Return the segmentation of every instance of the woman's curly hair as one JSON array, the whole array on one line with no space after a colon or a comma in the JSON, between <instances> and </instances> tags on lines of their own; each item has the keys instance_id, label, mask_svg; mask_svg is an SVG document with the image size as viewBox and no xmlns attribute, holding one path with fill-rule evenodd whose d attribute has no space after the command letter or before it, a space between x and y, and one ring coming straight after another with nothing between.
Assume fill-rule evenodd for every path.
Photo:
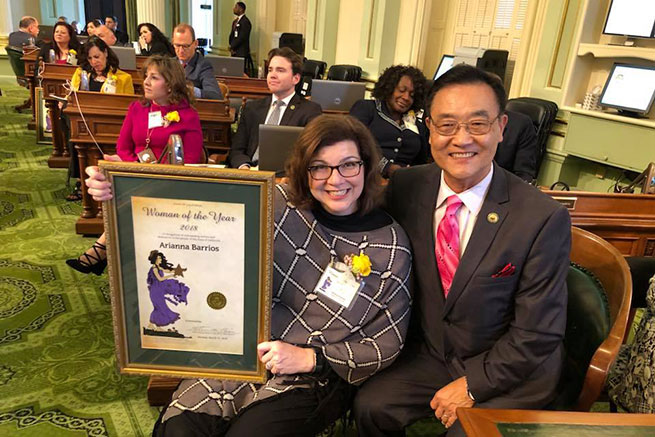
<instances>
[{"instance_id":1,"label":"woman's curly hair","mask_svg":"<svg viewBox=\"0 0 655 437\"><path fill-rule=\"evenodd\" d=\"M415 67L402 65L394 65L385 69L375 85L372 95L375 98L386 102L393 93L398 83L403 76L408 76L411 80L414 87L413 104L411 108L415 111L423 109L426 90L427 81L422 71Z\"/></svg>"}]
</instances>

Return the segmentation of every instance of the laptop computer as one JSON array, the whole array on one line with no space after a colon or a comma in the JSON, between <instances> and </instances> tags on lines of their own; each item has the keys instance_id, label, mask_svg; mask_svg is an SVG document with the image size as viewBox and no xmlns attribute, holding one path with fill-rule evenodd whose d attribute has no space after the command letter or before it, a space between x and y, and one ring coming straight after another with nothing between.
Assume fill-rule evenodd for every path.
<instances>
[{"instance_id":1,"label":"laptop computer","mask_svg":"<svg viewBox=\"0 0 655 437\"><path fill-rule=\"evenodd\" d=\"M312 83L311 95L312 101L317 103L325 110L349 111L352 106L356 101L364 98L366 88L366 84L362 82L350 82L330 80L324 80L314 79Z\"/></svg>"},{"instance_id":2,"label":"laptop computer","mask_svg":"<svg viewBox=\"0 0 655 437\"><path fill-rule=\"evenodd\" d=\"M305 127L289 126L271 125L259 124L259 160L258 169L264 171L272 171L276 173L276 176L283 176L285 163L288 157L292 152L295 142L302 131Z\"/></svg>"},{"instance_id":3,"label":"laptop computer","mask_svg":"<svg viewBox=\"0 0 655 437\"><path fill-rule=\"evenodd\" d=\"M454 61L455 57L451 55L448 55L444 54L436 71L433 77L433 80L436 81L438 77L439 77L451 68L452 68Z\"/></svg>"},{"instance_id":4,"label":"laptop computer","mask_svg":"<svg viewBox=\"0 0 655 437\"><path fill-rule=\"evenodd\" d=\"M111 50L115 53L118 58L119 62L119 68L122 70L136 70L136 55L135 51L133 47L129 47L111 46Z\"/></svg>"},{"instance_id":5,"label":"laptop computer","mask_svg":"<svg viewBox=\"0 0 655 437\"><path fill-rule=\"evenodd\" d=\"M215 76L231 76L242 77L244 73L245 58L241 57L210 56L206 56L205 59L212 65Z\"/></svg>"}]
</instances>

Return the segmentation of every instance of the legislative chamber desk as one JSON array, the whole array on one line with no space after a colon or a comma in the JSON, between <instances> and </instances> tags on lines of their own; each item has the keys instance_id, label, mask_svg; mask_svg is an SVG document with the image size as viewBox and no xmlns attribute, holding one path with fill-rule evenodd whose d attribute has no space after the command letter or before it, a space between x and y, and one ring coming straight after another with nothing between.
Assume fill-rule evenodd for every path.
<instances>
[{"instance_id":1,"label":"legislative chamber desk","mask_svg":"<svg viewBox=\"0 0 655 437\"><path fill-rule=\"evenodd\" d=\"M119 133L129 106L139 96L115 94L103 94L92 92L78 92L79 106L82 110L90 131L105 154L114 154ZM225 156L230 148L230 126L234 119L234 114L227 101L198 99L194 106L198 113L202 128L204 145L208 153L217 153ZM71 141L77 150L82 175L87 166L96 165L102 154L93 141L85 125L74 98L70 95L68 107L63 112L69 116L71 124ZM76 233L81 234L100 234L104 231L100 205L93 200L86 190L86 186L82 183L82 213L76 224Z\"/></svg>"},{"instance_id":2,"label":"legislative chamber desk","mask_svg":"<svg viewBox=\"0 0 655 437\"><path fill-rule=\"evenodd\" d=\"M30 98L31 104L32 117L28 124L28 129L33 130L35 129L35 119L36 121L35 112L35 100L36 76L37 62L36 62L39 52L39 48L33 48L29 49L26 47L22 59L24 63L25 75L29 83Z\"/></svg>"},{"instance_id":3,"label":"legislative chamber desk","mask_svg":"<svg viewBox=\"0 0 655 437\"><path fill-rule=\"evenodd\" d=\"M655 415L644 414L604 413L576 412L490 409L476 408L458 408L457 415L468 437L566 437L570 436L599 437L636 437L655 436Z\"/></svg>"},{"instance_id":4,"label":"legislative chamber desk","mask_svg":"<svg viewBox=\"0 0 655 437\"><path fill-rule=\"evenodd\" d=\"M589 231L601 237L617 248L625 256L655 256L655 195L603 193L571 191L546 191L545 192L567 207L571 216L573 225Z\"/></svg>"}]
</instances>

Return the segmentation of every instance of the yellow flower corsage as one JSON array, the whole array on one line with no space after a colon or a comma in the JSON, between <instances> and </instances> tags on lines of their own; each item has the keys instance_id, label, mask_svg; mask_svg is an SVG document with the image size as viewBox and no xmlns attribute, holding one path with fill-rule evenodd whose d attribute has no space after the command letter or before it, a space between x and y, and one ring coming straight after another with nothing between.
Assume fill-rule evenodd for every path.
<instances>
[{"instance_id":1,"label":"yellow flower corsage","mask_svg":"<svg viewBox=\"0 0 655 437\"><path fill-rule=\"evenodd\" d=\"M77 55L77 54L76 50L72 49L70 49L69 52L69 54L76 55Z\"/></svg>"},{"instance_id":2,"label":"yellow flower corsage","mask_svg":"<svg viewBox=\"0 0 655 437\"><path fill-rule=\"evenodd\" d=\"M353 274L359 279L362 277L367 277L371 272L371 267L372 265L370 259L366 254L360 253L360 255L348 255L344 256L344 263L349 266Z\"/></svg>"},{"instance_id":3,"label":"yellow flower corsage","mask_svg":"<svg viewBox=\"0 0 655 437\"><path fill-rule=\"evenodd\" d=\"M164 127L168 127L171 123L180 121L180 117L178 111L172 111L167 113L164 117Z\"/></svg>"}]
</instances>

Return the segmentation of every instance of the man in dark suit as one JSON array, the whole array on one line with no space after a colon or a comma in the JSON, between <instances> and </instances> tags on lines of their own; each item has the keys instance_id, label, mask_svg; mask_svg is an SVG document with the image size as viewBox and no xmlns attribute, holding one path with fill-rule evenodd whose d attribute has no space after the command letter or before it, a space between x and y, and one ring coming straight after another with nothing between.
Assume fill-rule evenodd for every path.
<instances>
[{"instance_id":1,"label":"man in dark suit","mask_svg":"<svg viewBox=\"0 0 655 437\"><path fill-rule=\"evenodd\" d=\"M186 79L193 84L193 90L195 98L218 100L222 100L223 96L215 76L212 65L204 58L204 56L196 51L198 45L193 27L185 23L181 23L174 28L172 42L177 57L184 69Z\"/></svg>"},{"instance_id":2,"label":"man in dark suit","mask_svg":"<svg viewBox=\"0 0 655 437\"><path fill-rule=\"evenodd\" d=\"M129 39L127 34L118 29L118 21L116 16L106 16L105 19L105 24L109 29L113 31L119 43L124 46L128 43Z\"/></svg>"},{"instance_id":3,"label":"man in dark suit","mask_svg":"<svg viewBox=\"0 0 655 437\"><path fill-rule=\"evenodd\" d=\"M536 132L534 125L529 117L523 113L506 110L508 121L503 134L503 140L499 144L494 159L498 165L509 171L527 182L531 182L537 178L537 158L538 148Z\"/></svg>"},{"instance_id":4,"label":"man in dark suit","mask_svg":"<svg viewBox=\"0 0 655 437\"><path fill-rule=\"evenodd\" d=\"M232 168L249 168L258 164L258 136L260 124L272 124L290 126L304 126L311 120L322 113L321 108L317 103L309 101L295 93L295 85L299 82L302 71L302 60L294 51L288 48L278 48L270 51L268 55L268 65L267 84L273 96L247 102L242 110L237 131L232 140L231 148L228 161Z\"/></svg>"},{"instance_id":5,"label":"man in dark suit","mask_svg":"<svg viewBox=\"0 0 655 437\"><path fill-rule=\"evenodd\" d=\"M23 16L19 23L19 30L9 34L8 44L18 49L22 50L23 46L27 46L36 44L36 39L39 32L39 24L36 18L29 16Z\"/></svg>"},{"instance_id":6,"label":"man in dark suit","mask_svg":"<svg viewBox=\"0 0 655 437\"><path fill-rule=\"evenodd\" d=\"M368 380L359 391L354 405L360 436L402 435L406 426L433 413L449 429L448 437L465 435L455 415L458 407L503 408L543 408L553 399L562 367L567 298L565 281L569 263L570 237L570 219L566 208L492 162L497 146L502 139L507 117L504 113L506 97L501 81L475 68L463 65L451 69L436 81L427 101L431 148L435 163L396 171L389 182L387 203L389 212L403 226L411 240L414 254L415 297L407 345L394 365Z\"/></svg>"},{"instance_id":7,"label":"man in dark suit","mask_svg":"<svg viewBox=\"0 0 655 437\"><path fill-rule=\"evenodd\" d=\"M252 76L254 67L250 53L250 49L249 40L252 26L250 21L245 14L246 6L244 2L238 2L234 5L233 12L235 16L236 16L232 24L229 39L229 45L231 56L236 57L243 57L245 60L245 69L247 74Z\"/></svg>"}]
</instances>

